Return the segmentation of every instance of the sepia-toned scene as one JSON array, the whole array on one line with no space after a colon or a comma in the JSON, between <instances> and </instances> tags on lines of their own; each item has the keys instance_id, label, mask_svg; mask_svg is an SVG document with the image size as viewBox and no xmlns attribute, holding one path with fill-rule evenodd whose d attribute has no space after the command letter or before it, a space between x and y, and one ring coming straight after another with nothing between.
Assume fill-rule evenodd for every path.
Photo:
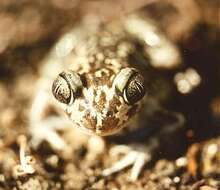
<instances>
[{"instance_id":1,"label":"sepia-toned scene","mask_svg":"<svg viewBox=\"0 0 220 190\"><path fill-rule=\"evenodd\" d=\"M182 1L172 0L65 0L0 0L0 150L0 190L165 190L220 190L220 0L186 0Z\"/></svg>"}]
</instances>

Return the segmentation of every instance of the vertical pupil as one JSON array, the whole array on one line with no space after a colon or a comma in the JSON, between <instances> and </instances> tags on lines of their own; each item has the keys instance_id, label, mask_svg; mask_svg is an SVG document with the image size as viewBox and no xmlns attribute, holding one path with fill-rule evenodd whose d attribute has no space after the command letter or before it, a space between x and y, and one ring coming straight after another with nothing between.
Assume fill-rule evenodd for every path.
<instances>
[{"instance_id":1,"label":"vertical pupil","mask_svg":"<svg viewBox=\"0 0 220 190\"><path fill-rule=\"evenodd\" d=\"M145 94L144 82L144 78L139 74L138 73L134 74L134 75L129 78L131 79L129 79L125 89L126 91L126 98L128 101L128 103L133 104L140 100Z\"/></svg>"},{"instance_id":2,"label":"vertical pupil","mask_svg":"<svg viewBox=\"0 0 220 190\"><path fill-rule=\"evenodd\" d=\"M52 90L53 94L57 100L63 103L68 104L70 100L71 92L68 84L67 83L67 82L63 77L59 76L58 77L54 82L52 86Z\"/></svg>"}]
</instances>

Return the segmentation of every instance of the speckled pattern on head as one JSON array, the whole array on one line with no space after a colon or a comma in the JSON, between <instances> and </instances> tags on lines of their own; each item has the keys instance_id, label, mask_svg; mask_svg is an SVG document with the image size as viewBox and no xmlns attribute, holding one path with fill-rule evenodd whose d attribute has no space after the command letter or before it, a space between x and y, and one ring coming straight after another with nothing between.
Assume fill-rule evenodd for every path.
<instances>
[{"instance_id":1,"label":"speckled pattern on head","mask_svg":"<svg viewBox=\"0 0 220 190\"><path fill-rule=\"evenodd\" d=\"M56 48L65 47L65 43L73 42L72 43L62 59L63 65L68 64L68 68L78 73L81 77L83 83L83 87L79 95L71 105L65 104L62 105L69 117L71 119L75 126L91 134L96 134L102 136L113 134L121 129L133 118L140 108L145 98L133 104L127 104L122 96L117 95L114 85L115 76L119 73L121 69L128 67L135 67L136 63L131 61L138 60L134 58L137 53L137 46L138 40L127 34L123 27L117 25L112 25L104 26L100 25L90 30L83 28L81 30L77 29L69 33L57 44Z\"/></svg>"}]
</instances>

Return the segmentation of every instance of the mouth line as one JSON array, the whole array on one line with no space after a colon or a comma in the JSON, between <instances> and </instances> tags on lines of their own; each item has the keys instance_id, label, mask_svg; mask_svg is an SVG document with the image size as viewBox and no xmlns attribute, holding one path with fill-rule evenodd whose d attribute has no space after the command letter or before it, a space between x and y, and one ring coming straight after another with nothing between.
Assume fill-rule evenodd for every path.
<instances>
[{"instance_id":1,"label":"mouth line","mask_svg":"<svg viewBox=\"0 0 220 190\"><path fill-rule=\"evenodd\" d=\"M90 135L96 135L98 134L94 131L96 130L93 130L89 129L84 126L79 125L78 123L74 122L74 126L72 127L75 127L81 131L85 134Z\"/></svg>"}]
</instances>

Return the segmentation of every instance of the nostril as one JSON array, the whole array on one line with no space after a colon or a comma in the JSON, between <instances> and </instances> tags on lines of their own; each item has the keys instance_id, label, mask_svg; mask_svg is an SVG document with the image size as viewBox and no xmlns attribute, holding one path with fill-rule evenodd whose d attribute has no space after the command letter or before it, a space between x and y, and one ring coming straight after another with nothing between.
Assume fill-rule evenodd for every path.
<instances>
[{"instance_id":1,"label":"nostril","mask_svg":"<svg viewBox=\"0 0 220 190\"><path fill-rule=\"evenodd\" d=\"M108 111L106 115L109 117L113 116L113 111Z\"/></svg>"}]
</instances>

